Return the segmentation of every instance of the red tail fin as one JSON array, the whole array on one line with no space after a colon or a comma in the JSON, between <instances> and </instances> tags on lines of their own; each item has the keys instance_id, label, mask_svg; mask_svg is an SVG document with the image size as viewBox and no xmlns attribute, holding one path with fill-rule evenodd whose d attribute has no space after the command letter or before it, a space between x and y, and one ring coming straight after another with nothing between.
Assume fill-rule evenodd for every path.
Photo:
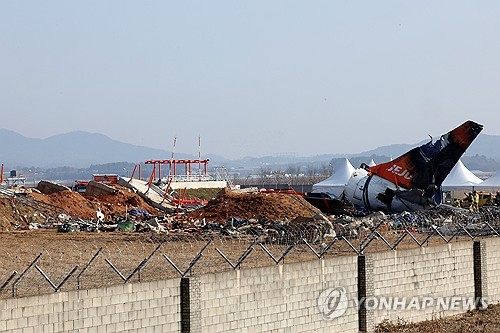
<instances>
[{"instance_id":1,"label":"red tail fin","mask_svg":"<svg viewBox=\"0 0 500 333\"><path fill-rule=\"evenodd\" d=\"M468 121L453 130L441 136L441 138L433 143L432 141L419 147L413 149L399 157L389 162L370 167L371 172L400 186L407 189L415 188L426 189L439 187L454 166L465 151L482 130L483 126L472 121Z\"/></svg>"}]
</instances>

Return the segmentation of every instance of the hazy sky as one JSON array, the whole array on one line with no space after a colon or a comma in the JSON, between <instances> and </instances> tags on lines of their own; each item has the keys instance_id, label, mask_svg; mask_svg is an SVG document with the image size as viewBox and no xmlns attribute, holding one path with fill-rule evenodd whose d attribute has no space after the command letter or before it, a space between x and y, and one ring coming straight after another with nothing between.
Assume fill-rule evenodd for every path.
<instances>
[{"instance_id":1,"label":"hazy sky","mask_svg":"<svg viewBox=\"0 0 500 333\"><path fill-rule=\"evenodd\" d=\"M171 150L173 139L177 137L176 151L197 154L200 134L203 153L217 154L230 158L285 153L307 156L326 153L355 153L393 143L416 143L432 135L437 137L469 119L482 123L486 134L500 135L500 1L146 1L6 1L0 1L0 87L1 127L16 131L28 137L43 138L76 130L102 133L114 139L134 144Z\"/></svg>"}]
</instances>

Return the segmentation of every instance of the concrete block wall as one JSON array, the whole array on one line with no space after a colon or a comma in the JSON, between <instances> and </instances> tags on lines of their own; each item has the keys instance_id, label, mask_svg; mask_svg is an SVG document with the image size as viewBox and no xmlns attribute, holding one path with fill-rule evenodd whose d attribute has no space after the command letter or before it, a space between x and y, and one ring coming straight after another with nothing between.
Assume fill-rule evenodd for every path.
<instances>
[{"instance_id":1,"label":"concrete block wall","mask_svg":"<svg viewBox=\"0 0 500 333\"><path fill-rule=\"evenodd\" d=\"M487 280L488 292L488 302L492 304L500 302L500 242L500 238L489 238L481 241L486 244L487 267L488 281Z\"/></svg>"},{"instance_id":2,"label":"concrete block wall","mask_svg":"<svg viewBox=\"0 0 500 333\"><path fill-rule=\"evenodd\" d=\"M201 304L202 332L320 332L358 332L357 308L354 301L357 297L357 256L347 256L328 259L251 269L210 274L201 276ZM325 318L318 308L318 297L324 289L340 287L345 288L349 302L346 312L337 318Z\"/></svg>"},{"instance_id":3,"label":"concrete block wall","mask_svg":"<svg viewBox=\"0 0 500 333\"><path fill-rule=\"evenodd\" d=\"M180 279L167 280L141 283L133 283L104 288L74 291L27 297L0 300L0 332L30 333L47 332L87 332L91 333L110 332L180 332Z\"/></svg>"},{"instance_id":4,"label":"concrete block wall","mask_svg":"<svg viewBox=\"0 0 500 333\"><path fill-rule=\"evenodd\" d=\"M424 309L391 310L366 308L367 302L358 310L359 297L397 297L401 299L414 297L461 297L473 299L477 295L486 296L490 303L500 302L500 255L497 250L500 245L500 238L491 238L478 242L460 242L423 248L382 252L359 256L345 256L305 262L223 272L192 277L140 283L132 283L110 287L0 300L0 332L32 333L37 332L261 332L345 332L372 331L376 325L385 319L396 321L400 318L413 322L456 313L451 310L438 312L431 306ZM337 317L327 317L318 305L318 296L330 288L345 288L348 305L346 311Z\"/></svg>"},{"instance_id":5,"label":"concrete block wall","mask_svg":"<svg viewBox=\"0 0 500 333\"><path fill-rule=\"evenodd\" d=\"M371 254L370 256L373 260L373 274L374 296L379 299L388 296L400 300L404 298L419 297L431 297L435 299L442 297L461 297L473 299L475 295L474 276L473 242L457 242L448 244L415 249L391 251ZM425 309L415 309L392 311L388 311L384 308L377 307L374 311L374 320L376 325L385 319L396 321L400 318L414 322L457 313L452 311L435 311L446 309L446 307L425 306Z\"/></svg>"}]
</instances>

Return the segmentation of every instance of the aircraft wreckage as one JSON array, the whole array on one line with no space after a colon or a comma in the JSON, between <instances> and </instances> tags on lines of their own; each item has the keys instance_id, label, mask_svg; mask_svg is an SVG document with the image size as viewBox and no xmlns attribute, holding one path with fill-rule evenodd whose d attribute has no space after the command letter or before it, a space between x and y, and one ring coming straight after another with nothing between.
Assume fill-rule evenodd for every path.
<instances>
[{"instance_id":1,"label":"aircraft wreckage","mask_svg":"<svg viewBox=\"0 0 500 333\"><path fill-rule=\"evenodd\" d=\"M431 141L421 146L414 148L401 156L389 162L369 167L363 164L354 171L344 188L343 197L356 207L370 211L384 211L391 212L414 211L431 208L440 204L442 198L441 185L452 169L466 150L482 130L483 126L472 121L468 121L449 132L443 135L435 142Z\"/></svg>"}]
</instances>

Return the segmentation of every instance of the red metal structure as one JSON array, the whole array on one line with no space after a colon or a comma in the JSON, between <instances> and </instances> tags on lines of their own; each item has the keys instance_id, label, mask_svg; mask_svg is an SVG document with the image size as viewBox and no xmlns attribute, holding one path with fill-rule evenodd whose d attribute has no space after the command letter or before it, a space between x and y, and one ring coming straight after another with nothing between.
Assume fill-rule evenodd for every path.
<instances>
[{"instance_id":1,"label":"red metal structure","mask_svg":"<svg viewBox=\"0 0 500 333\"><path fill-rule=\"evenodd\" d=\"M169 178L175 178L178 176L185 176L194 179L198 176L208 176L208 170L207 165L210 159L206 159L200 160L201 159L184 160L186 159L179 160L175 160L149 160L145 161L145 164L153 164L155 169L157 170L158 175L154 175L155 179L161 179L161 165L169 165ZM198 164L199 174L193 174L192 165ZM184 166L184 174L180 175L178 171L179 166ZM203 172L201 172L201 165L203 165Z\"/></svg>"},{"instance_id":2,"label":"red metal structure","mask_svg":"<svg viewBox=\"0 0 500 333\"><path fill-rule=\"evenodd\" d=\"M129 182L130 184L130 182L134 177L136 170L138 170L138 179L141 180L142 180L141 169L141 164L136 164L138 165L135 165L130 178Z\"/></svg>"}]
</instances>

